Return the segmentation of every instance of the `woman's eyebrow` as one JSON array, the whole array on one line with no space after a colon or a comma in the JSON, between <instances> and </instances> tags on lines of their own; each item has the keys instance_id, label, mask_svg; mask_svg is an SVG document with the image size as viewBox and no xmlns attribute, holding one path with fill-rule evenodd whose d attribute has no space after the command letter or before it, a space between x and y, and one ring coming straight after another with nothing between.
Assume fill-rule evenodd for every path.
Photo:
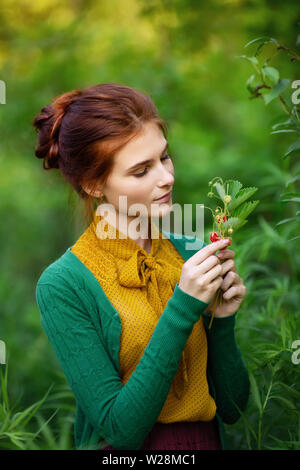
<instances>
[{"instance_id":1,"label":"woman's eyebrow","mask_svg":"<svg viewBox=\"0 0 300 470\"><path fill-rule=\"evenodd\" d=\"M154 159L148 159L134 165L127 170L128 172L133 170L147 163L150 163L154 161ZM166 144L163 150L160 155L161 158L163 156L165 152L168 147L169 143L167 141Z\"/></svg>"}]
</instances>

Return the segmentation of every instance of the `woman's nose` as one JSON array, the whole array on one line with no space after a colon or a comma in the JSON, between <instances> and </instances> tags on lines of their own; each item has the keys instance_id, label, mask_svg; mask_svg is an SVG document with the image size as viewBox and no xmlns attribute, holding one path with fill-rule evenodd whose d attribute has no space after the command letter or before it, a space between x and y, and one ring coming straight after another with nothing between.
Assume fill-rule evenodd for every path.
<instances>
[{"instance_id":1,"label":"woman's nose","mask_svg":"<svg viewBox=\"0 0 300 470\"><path fill-rule=\"evenodd\" d=\"M160 175L161 177L159 181L163 186L168 185L173 185L174 183L174 172L169 169L165 167L164 166L162 170L160 171L164 172Z\"/></svg>"}]
</instances>

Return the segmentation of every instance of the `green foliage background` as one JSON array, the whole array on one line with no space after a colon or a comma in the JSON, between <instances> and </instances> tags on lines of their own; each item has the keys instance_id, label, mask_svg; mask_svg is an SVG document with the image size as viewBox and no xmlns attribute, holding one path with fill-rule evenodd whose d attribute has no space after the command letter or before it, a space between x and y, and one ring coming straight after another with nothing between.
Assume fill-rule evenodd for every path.
<instances>
[{"instance_id":1,"label":"green foliage background","mask_svg":"<svg viewBox=\"0 0 300 470\"><path fill-rule=\"evenodd\" d=\"M248 408L239 421L227 428L230 446L234 449L299 448L300 434L299 404L300 366L292 363L292 342L300 338L299 285L299 240L288 241L299 234L298 220L275 226L281 220L295 216L297 202L281 202L287 181L299 173L298 154L283 160L282 156L295 137L290 134L270 135L271 126L284 115L281 104L277 99L266 106L262 99L251 100L246 85L252 64L238 57L249 52L243 45L259 36L271 36L287 46L299 51L300 16L298 1L238 0L215 0L200 2L193 0L91 0L85 1L39 0L35 2L2 0L0 8L0 78L6 82L6 105L0 105L0 218L1 222L0 337L6 344L9 364L0 366L2 371L9 369L6 383L3 375L0 396L0 445L4 448L71 449L75 406L75 400L66 382L55 355L42 329L35 299L35 285L42 271L71 245L83 231L81 207L75 193L68 204L69 189L57 172L44 172L41 161L34 157L36 136L31 124L35 115L56 96L66 91L104 82L117 82L138 88L151 96L169 127L169 141L175 160L175 179L174 202L211 205L207 182L215 176L238 179L246 187L259 187L255 196L260 202L244 227L233 238L237 269L247 288L247 296L239 312L236 335L251 375L252 392ZM283 78L300 79L299 63L280 50L273 62ZM20 413L42 398L54 383L51 393L29 420L14 420L14 413ZM212 226L210 211L205 211L205 240L207 244ZM299 178L287 187L290 192L299 191ZM287 98L292 92L291 88L285 91Z\"/></svg>"}]
</instances>

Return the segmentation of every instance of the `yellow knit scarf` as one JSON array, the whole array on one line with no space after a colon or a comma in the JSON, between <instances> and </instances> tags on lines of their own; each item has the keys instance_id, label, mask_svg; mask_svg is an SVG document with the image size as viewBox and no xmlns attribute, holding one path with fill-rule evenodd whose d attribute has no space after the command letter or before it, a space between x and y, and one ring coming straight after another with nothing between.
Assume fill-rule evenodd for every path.
<instances>
[{"instance_id":1,"label":"yellow knit scarf","mask_svg":"<svg viewBox=\"0 0 300 470\"><path fill-rule=\"evenodd\" d=\"M97 237L103 241L102 247L116 256L119 284L125 287L143 289L147 295L147 299L153 310L153 326L155 327L169 299L172 297L175 285L180 280L181 268L184 261L177 252L176 261L171 263L159 256L162 240L166 240L168 247L170 242L162 233L153 222L151 222L152 246L149 254L133 240L126 236L121 232L115 227L110 224L101 216L99 216L96 231ZM178 399L182 397L188 384L188 377L184 350L173 383L173 390Z\"/></svg>"}]
</instances>

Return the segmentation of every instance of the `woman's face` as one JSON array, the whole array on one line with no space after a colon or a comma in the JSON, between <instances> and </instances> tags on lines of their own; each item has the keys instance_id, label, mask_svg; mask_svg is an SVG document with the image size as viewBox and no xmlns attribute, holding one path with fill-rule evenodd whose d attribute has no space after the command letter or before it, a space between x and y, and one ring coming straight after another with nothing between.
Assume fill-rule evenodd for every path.
<instances>
[{"instance_id":1,"label":"woman's face","mask_svg":"<svg viewBox=\"0 0 300 470\"><path fill-rule=\"evenodd\" d=\"M145 208L146 213L141 214L142 217L147 213L149 217L163 217L170 211L172 204L172 193L170 199L166 202L155 201L171 191L174 183L174 167L170 157L167 152L167 142L160 128L154 122L149 122L143 125L143 130L129 142L115 156L113 169L102 192L106 198L107 202L113 205L117 213L125 215L130 219L139 216L138 212L132 218L128 212L130 206L137 203L142 204ZM127 213L120 205L119 196L126 196L127 204ZM151 160L146 163L145 160Z\"/></svg>"}]
</instances>

